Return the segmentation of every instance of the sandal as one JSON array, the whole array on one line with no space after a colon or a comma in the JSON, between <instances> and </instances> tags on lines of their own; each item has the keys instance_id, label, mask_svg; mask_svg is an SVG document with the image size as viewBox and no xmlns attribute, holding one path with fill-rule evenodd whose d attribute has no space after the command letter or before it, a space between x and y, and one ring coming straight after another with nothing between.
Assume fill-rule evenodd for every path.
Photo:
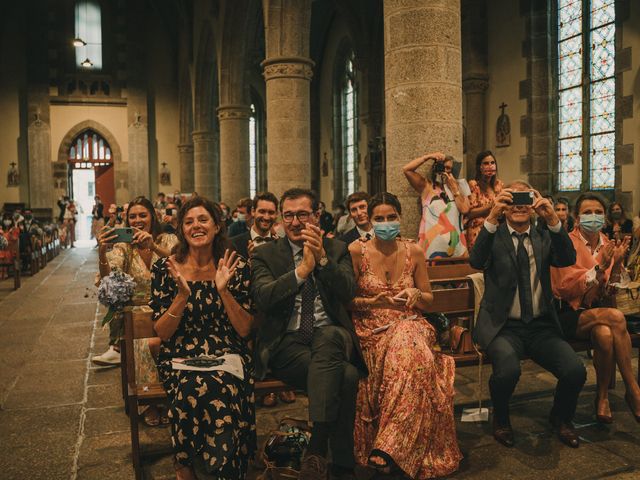
<instances>
[{"instance_id":1,"label":"sandal","mask_svg":"<svg viewBox=\"0 0 640 480\"><path fill-rule=\"evenodd\" d=\"M401 471L390 455L383 451L378 449L372 449L367 461L367 465L380 473L387 475L394 473L398 473ZM376 458L383 460L384 463L379 463L372 460Z\"/></svg>"}]
</instances>

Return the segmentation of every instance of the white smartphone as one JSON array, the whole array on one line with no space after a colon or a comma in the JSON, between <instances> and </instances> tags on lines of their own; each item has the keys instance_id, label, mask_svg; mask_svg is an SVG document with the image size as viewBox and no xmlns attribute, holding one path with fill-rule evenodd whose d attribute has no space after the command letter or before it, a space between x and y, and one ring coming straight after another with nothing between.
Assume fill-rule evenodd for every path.
<instances>
[{"instance_id":1,"label":"white smartphone","mask_svg":"<svg viewBox=\"0 0 640 480\"><path fill-rule=\"evenodd\" d=\"M378 327L372 330L372 334L377 334L387 330L388 329L389 329L392 324L388 324L380 327ZM401 321L411 321L416 319L418 315L414 315L401 319Z\"/></svg>"}]
</instances>

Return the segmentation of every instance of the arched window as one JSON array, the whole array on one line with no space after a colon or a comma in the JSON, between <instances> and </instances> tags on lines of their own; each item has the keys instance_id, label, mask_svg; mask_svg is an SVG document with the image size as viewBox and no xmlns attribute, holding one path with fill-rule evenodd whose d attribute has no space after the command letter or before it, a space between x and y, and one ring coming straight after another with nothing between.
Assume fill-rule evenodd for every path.
<instances>
[{"instance_id":1,"label":"arched window","mask_svg":"<svg viewBox=\"0 0 640 480\"><path fill-rule=\"evenodd\" d=\"M87 130L76 137L72 143L69 152L69 161L73 164L74 168L92 168L96 166L107 166L113 163L111 150L107 142L98 134L91 130Z\"/></svg>"},{"instance_id":2,"label":"arched window","mask_svg":"<svg viewBox=\"0 0 640 480\"><path fill-rule=\"evenodd\" d=\"M615 69L615 0L558 0L558 191L578 191L582 189L603 190L615 188L615 146L616 142L615 121L615 94L616 90Z\"/></svg>"},{"instance_id":3,"label":"arched window","mask_svg":"<svg viewBox=\"0 0 640 480\"><path fill-rule=\"evenodd\" d=\"M257 192L258 178L257 162L258 160L258 145L257 141L258 135L257 126L256 109L255 104L252 103L250 107L251 111L249 122L249 171L250 193L251 198L253 198Z\"/></svg>"},{"instance_id":4,"label":"arched window","mask_svg":"<svg viewBox=\"0 0 640 480\"><path fill-rule=\"evenodd\" d=\"M75 9L75 36L74 43L76 50L76 65L84 69L102 70L102 39L101 10L98 1L84 0L76 2Z\"/></svg>"},{"instance_id":5,"label":"arched window","mask_svg":"<svg viewBox=\"0 0 640 480\"><path fill-rule=\"evenodd\" d=\"M342 67L343 69L340 81L340 126L341 140L342 178L342 188L343 198L356 191L358 187L358 127L357 96L355 70L353 61L354 57L353 51L350 51L346 56Z\"/></svg>"}]
</instances>

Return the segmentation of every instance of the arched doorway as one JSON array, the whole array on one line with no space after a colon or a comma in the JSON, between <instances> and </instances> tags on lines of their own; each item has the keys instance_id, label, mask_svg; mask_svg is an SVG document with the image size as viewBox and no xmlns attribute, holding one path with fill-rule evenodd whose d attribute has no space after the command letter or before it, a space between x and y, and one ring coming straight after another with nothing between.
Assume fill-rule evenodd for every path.
<instances>
[{"instance_id":1,"label":"arched doorway","mask_svg":"<svg viewBox=\"0 0 640 480\"><path fill-rule=\"evenodd\" d=\"M76 235L78 240L88 239L90 235L91 215L95 195L99 195L104 205L108 206L115 202L114 179L114 166L111 148L106 140L94 130L87 129L76 136L71 143L68 152L68 163L67 194L74 200L79 212Z\"/></svg>"}]
</instances>

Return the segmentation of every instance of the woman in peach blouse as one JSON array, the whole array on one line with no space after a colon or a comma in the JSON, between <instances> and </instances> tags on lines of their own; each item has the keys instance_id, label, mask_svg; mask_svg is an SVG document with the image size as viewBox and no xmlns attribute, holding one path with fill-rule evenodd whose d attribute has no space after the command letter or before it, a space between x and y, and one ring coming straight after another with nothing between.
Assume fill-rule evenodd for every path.
<instances>
[{"instance_id":1,"label":"woman in peach blouse","mask_svg":"<svg viewBox=\"0 0 640 480\"><path fill-rule=\"evenodd\" d=\"M483 151L478 154L476 158L476 176L475 180L469 180L469 186L471 191L469 212L465 215L467 221L466 228L467 246L470 251L484 223L485 218L487 217L493 206L495 196L503 189L503 182L497 178L497 161L491 151Z\"/></svg>"},{"instance_id":2,"label":"woman in peach blouse","mask_svg":"<svg viewBox=\"0 0 640 480\"><path fill-rule=\"evenodd\" d=\"M562 268L551 268L553 292L560 301L560 322L567 336L591 341L594 348L594 362L597 378L597 391L595 401L596 419L601 423L609 423L613 421L608 399L608 390L613 368L617 364L626 386L625 399L636 421L640 422L640 389L634 374L631 361L631 342L624 315L620 310L608 307L608 283L617 281L624 266L624 260L630 240L609 241L601 231L605 223L605 204L601 197L592 193L584 193L578 199L575 206L576 227L569 235L576 250L577 260L573 266Z\"/></svg>"}]
</instances>

